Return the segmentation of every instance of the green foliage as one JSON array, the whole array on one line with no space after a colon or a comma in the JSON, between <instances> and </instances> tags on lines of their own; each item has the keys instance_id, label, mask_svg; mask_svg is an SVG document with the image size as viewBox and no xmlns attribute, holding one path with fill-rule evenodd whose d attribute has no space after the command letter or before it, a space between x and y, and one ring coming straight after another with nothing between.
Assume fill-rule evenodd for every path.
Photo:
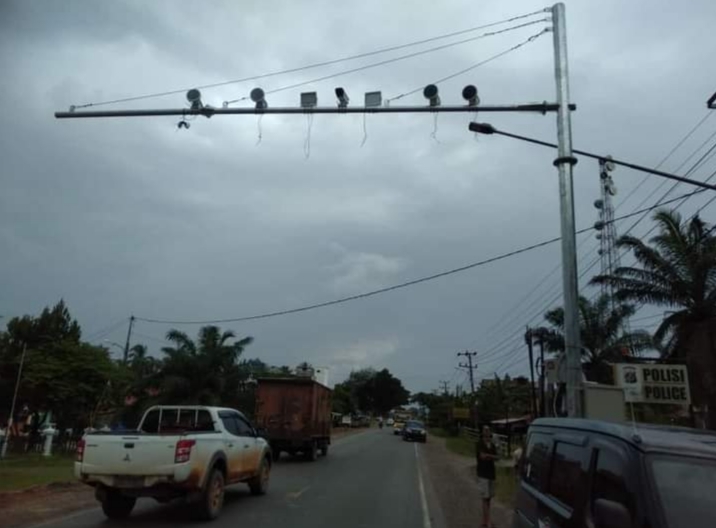
<instances>
[{"instance_id":1,"label":"green foliage","mask_svg":"<svg viewBox=\"0 0 716 528\"><path fill-rule=\"evenodd\" d=\"M597 284L608 284L616 288L618 299L664 307L671 310L656 330L654 338L663 357L686 360L689 367L692 392L697 404L707 404L711 411L709 421L710 428L716 429L716 241L713 226L708 226L697 216L685 221L675 211L660 211L654 215L659 232L647 242L631 236L624 236L619 239L618 246L631 252L636 260L635 265L617 268L612 276L596 276L592 281Z\"/></svg>"},{"instance_id":2,"label":"green foliage","mask_svg":"<svg viewBox=\"0 0 716 528\"><path fill-rule=\"evenodd\" d=\"M501 379L496 376L492 379L486 379L482 381L476 393L478 416L480 422L488 422L509 417L520 417L531 413L531 389L529 380L522 376L513 378L506 375Z\"/></svg>"},{"instance_id":3,"label":"green foliage","mask_svg":"<svg viewBox=\"0 0 716 528\"><path fill-rule=\"evenodd\" d=\"M611 369L607 366L607 361L618 361L626 355L635 355L644 350L652 347L651 335L644 331L623 332L624 323L636 312L633 305L620 303L606 295L601 295L593 302L583 296L579 297L580 334L582 353L585 363L585 370L588 380L611 384ZM536 342L542 341L549 352L564 351L564 310L560 307L547 312L544 317L551 326L535 329L531 335Z\"/></svg>"},{"instance_id":4,"label":"green foliage","mask_svg":"<svg viewBox=\"0 0 716 528\"><path fill-rule=\"evenodd\" d=\"M377 372L373 369L363 369L351 372L348 379L344 382L335 386L333 397L333 411L345 414L354 413L359 411L384 415L394 408L408 403L409 393L403 386L401 381L395 377L386 369Z\"/></svg>"}]
</instances>

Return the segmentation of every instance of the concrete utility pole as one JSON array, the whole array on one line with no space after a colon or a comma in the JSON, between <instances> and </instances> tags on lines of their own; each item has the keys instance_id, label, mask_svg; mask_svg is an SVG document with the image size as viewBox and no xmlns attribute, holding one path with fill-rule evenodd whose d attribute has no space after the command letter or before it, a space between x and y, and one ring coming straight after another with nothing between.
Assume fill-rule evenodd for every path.
<instances>
[{"instance_id":1,"label":"concrete utility pole","mask_svg":"<svg viewBox=\"0 0 716 528\"><path fill-rule=\"evenodd\" d=\"M132 330L135 319L134 315L130 315L129 324L128 330L127 337L123 353L123 362L126 364L128 361L128 357Z\"/></svg>"},{"instance_id":2,"label":"concrete utility pole","mask_svg":"<svg viewBox=\"0 0 716 528\"><path fill-rule=\"evenodd\" d=\"M443 380L439 382L440 386L441 386L443 395L449 395L449 382L445 380Z\"/></svg>"},{"instance_id":3,"label":"concrete utility pole","mask_svg":"<svg viewBox=\"0 0 716 528\"><path fill-rule=\"evenodd\" d=\"M530 368L531 395L532 411L533 418L537 416L536 396L535 391L534 367L533 348L533 336L531 328L527 327L525 335L525 339L528 349Z\"/></svg>"},{"instance_id":4,"label":"concrete utility pole","mask_svg":"<svg viewBox=\"0 0 716 528\"><path fill-rule=\"evenodd\" d=\"M569 108L569 84L566 35L565 4L557 3L552 8L556 94L558 107L557 116L558 157L553 161L558 170L559 182L564 312L565 322L566 386L567 410L569 417L582 417L582 376L578 302L578 286L573 181L573 166L577 162L572 152L571 119Z\"/></svg>"},{"instance_id":5,"label":"concrete utility pole","mask_svg":"<svg viewBox=\"0 0 716 528\"><path fill-rule=\"evenodd\" d=\"M465 351L466 352L457 353L457 356L466 356L468 363L466 364L460 362L459 367L468 369L471 391L472 395L475 393L474 372L478 365L473 365L472 358L477 355L477 352L473 352Z\"/></svg>"}]
</instances>

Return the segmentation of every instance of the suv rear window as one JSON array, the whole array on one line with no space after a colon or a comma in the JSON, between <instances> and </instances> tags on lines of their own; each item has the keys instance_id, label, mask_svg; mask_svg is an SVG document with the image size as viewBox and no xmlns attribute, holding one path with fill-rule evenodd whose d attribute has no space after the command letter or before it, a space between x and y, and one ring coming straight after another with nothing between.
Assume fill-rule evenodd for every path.
<instances>
[{"instance_id":1,"label":"suv rear window","mask_svg":"<svg viewBox=\"0 0 716 528\"><path fill-rule=\"evenodd\" d=\"M551 449L551 436L543 433L535 432L530 435L527 448L524 462L522 466L522 474L524 481L535 487L540 491L546 491L546 480L548 475Z\"/></svg>"},{"instance_id":2,"label":"suv rear window","mask_svg":"<svg viewBox=\"0 0 716 528\"><path fill-rule=\"evenodd\" d=\"M716 517L716 501L714 501L714 489L716 489L716 461L670 457L654 457L651 462L651 468L659 495L666 520L669 528L713 528Z\"/></svg>"}]
</instances>

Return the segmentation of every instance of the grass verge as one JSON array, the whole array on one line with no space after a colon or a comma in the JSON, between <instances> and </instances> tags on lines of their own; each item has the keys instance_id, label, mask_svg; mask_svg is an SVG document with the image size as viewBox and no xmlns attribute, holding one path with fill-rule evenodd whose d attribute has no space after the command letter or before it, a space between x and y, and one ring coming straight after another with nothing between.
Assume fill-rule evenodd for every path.
<instances>
[{"instance_id":1,"label":"grass verge","mask_svg":"<svg viewBox=\"0 0 716 528\"><path fill-rule=\"evenodd\" d=\"M0 491L8 491L19 490L34 486L56 482L66 482L74 480L73 467L74 457L55 456L49 457L44 457L40 455L27 455L10 457L0 461Z\"/></svg>"}]
</instances>

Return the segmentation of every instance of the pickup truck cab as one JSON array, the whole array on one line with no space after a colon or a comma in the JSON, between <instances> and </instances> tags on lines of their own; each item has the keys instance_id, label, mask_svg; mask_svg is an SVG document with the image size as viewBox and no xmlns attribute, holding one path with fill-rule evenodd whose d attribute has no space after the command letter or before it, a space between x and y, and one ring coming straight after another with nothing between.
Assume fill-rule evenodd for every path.
<instances>
[{"instance_id":1,"label":"pickup truck cab","mask_svg":"<svg viewBox=\"0 0 716 528\"><path fill-rule=\"evenodd\" d=\"M96 488L95 494L108 518L124 518L130 514L138 497L152 497L162 503L177 498L187 498L195 507L194 511L200 518L213 519L218 516L223 505L225 485L246 482L253 494L262 495L267 491L271 466L270 448L242 413L234 409L202 406L154 406L146 411L137 430L118 433L95 432L86 434L78 445L74 472L80 481Z\"/></svg>"}]
</instances>

